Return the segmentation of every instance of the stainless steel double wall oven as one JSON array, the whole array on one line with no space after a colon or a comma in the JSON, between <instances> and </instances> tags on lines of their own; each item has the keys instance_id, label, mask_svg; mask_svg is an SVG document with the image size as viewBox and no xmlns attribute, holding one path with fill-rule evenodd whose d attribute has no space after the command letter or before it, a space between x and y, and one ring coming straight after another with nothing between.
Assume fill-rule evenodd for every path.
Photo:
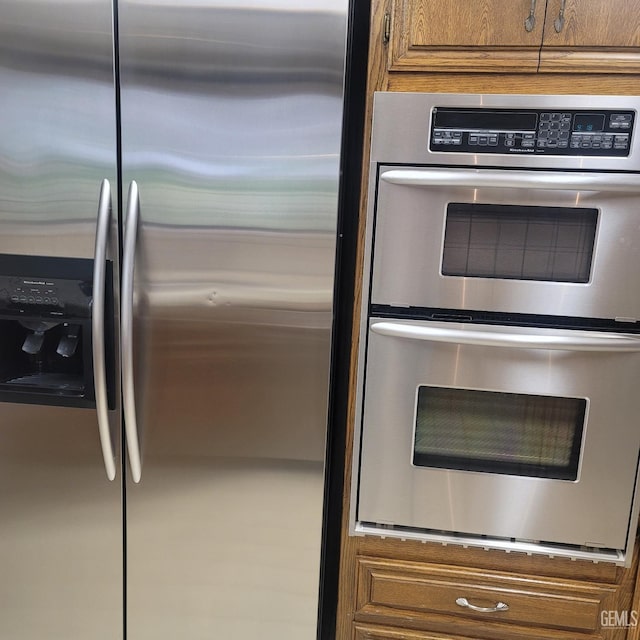
<instances>
[{"instance_id":1,"label":"stainless steel double wall oven","mask_svg":"<svg viewBox=\"0 0 640 640\"><path fill-rule=\"evenodd\" d=\"M636 492L640 441L640 147L635 134L638 99L624 97L377 94L375 99L361 329L357 419L351 531L583 557L625 564L630 560L638 511Z\"/></svg>"}]
</instances>

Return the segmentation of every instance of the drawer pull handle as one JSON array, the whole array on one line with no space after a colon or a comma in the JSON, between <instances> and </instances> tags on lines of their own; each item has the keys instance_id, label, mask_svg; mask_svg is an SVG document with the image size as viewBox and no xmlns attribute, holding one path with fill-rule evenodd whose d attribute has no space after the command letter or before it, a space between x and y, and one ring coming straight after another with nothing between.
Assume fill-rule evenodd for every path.
<instances>
[{"instance_id":1,"label":"drawer pull handle","mask_svg":"<svg viewBox=\"0 0 640 640\"><path fill-rule=\"evenodd\" d=\"M565 10L566 0L561 0L561 4L558 16L554 22L554 28L557 33L561 33L564 27L565 21L565 16L564 18Z\"/></svg>"},{"instance_id":2,"label":"drawer pull handle","mask_svg":"<svg viewBox=\"0 0 640 640\"><path fill-rule=\"evenodd\" d=\"M532 32L535 27L536 21L535 15L536 7L537 0L531 0L531 4L529 16L526 19L524 23L526 32Z\"/></svg>"},{"instance_id":3,"label":"drawer pull handle","mask_svg":"<svg viewBox=\"0 0 640 640\"><path fill-rule=\"evenodd\" d=\"M456 604L462 607L468 608L472 610L477 612L488 613L507 611L510 607L505 603L501 602L497 602L495 606L491 607L482 607L471 604L466 598L462 597L456 599Z\"/></svg>"}]
</instances>

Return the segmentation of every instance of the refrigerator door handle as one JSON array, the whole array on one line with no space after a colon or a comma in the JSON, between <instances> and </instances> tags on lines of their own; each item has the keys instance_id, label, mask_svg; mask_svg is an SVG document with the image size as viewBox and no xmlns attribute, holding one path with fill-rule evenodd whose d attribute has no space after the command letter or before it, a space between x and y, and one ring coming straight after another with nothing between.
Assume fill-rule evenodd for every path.
<instances>
[{"instance_id":1,"label":"refrigerator door handle","mask_svg":"<svg viewBox=\"0 0 640 640\"><path fill-rule=\"evenodd\" d=\"M107 476L110 481L115 480L116 471L114 451L111 439L106 379L105 336L105 291L108 239L112 210L111 189L109 180L104 179L101 184L97 217L94 254L92 320L92 347L96 408L100 442Z\"/></svg>"},{"instance_id":2,"label":"refrigerator door handle","mask_svg":"<svg viewBox=\"0 0 640 640\"><path fill-rule=\"evenodd\" d=\"M141 460L136 415L133 361L133 318L134 296L134 277L137 231L140 207L138 186L136 182L132 181L129 188L126 212L122 269L121 308L121 345L122 393L127 447L132 478L135 483L141 482Z\"/></svg>"}]
</instances>

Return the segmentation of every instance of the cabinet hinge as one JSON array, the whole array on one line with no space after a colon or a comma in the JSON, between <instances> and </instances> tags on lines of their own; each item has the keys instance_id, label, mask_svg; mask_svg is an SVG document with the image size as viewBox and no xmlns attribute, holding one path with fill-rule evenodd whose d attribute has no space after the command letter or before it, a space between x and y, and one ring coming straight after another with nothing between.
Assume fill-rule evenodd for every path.
<instances>
[{"instance_id":1,"label":"cabinet hinge","mask_svg":"<svg viewBox=\"0 0 640 640\"><path fill-rule=\"evenodd\" d=\"M384 16L383 29L383 44L388 44L390 39L391 21L391 16L389 12L385 12Z\"/></svg>"}]
</instances>

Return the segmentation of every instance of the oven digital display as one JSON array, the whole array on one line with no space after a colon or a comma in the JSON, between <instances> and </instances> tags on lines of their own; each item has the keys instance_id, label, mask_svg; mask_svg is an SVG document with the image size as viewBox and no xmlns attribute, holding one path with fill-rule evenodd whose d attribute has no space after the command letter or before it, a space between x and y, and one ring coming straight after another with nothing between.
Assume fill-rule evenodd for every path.
<instances>
[{"instance_id":1,"label":"oven digital display","mask_svg":"<svg viewBox=\"0 0 640 640\"><path fill-rule=\"evenodd\" d=\"M574 117L573 131L580 132L600 132L604 130L605 116L601 114L576 114Z\"/></svg>"},{"instance_id":2,"label":"oven digital display","mask_svg":"<svg viewBox=\"0 0 640 640\"><path fill-rule=\"evenodd\" d=\"M446 110L437 109L434 113L434 126L438 128L449 128L469 130L516 130L520 131L527 130L535 131L537 124L537 114L532 112L498 110L494 111L488 110Z\"/></svg>"}]
</instances>

